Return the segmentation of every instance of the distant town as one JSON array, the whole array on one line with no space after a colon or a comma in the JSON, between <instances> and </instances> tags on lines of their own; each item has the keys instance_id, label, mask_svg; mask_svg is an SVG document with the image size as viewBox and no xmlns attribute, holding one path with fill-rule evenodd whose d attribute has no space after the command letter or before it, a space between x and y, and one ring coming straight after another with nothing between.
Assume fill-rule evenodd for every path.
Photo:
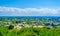
<instances>
[{"instance_id":1,"label":"distant town","mask_svg":"<svg viewBox=\"0 0 60 36\"><path fill-rule=\"evenodd\" d=\"M38 17L33 16L31 17L24 16L18 17L13 17L15 16L11 17L6 17L2 16L4 17L0 17L0 26L6 26L13 25L15 29L16 28L29 27L42 28L49 28L60 27L60 17L45 17L47 16L40 17L42 16Z\"/></svg>"}]
</instances>

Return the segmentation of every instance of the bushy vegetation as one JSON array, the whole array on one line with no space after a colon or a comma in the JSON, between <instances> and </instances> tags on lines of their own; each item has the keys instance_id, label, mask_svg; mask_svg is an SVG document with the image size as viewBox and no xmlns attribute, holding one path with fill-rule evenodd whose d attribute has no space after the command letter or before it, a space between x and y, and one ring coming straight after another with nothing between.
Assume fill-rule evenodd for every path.
<instances>
[{"instance_id":1,"label":"bushy vegetation","mask_svg":"<svg viewBox=\"0 0 60 36\"><path fill-rule=\"evenodd\" d=\"M7 27L0 27L0 36L60 36L60 29L58 28L47 29L45 28L32 28L34 27L29 28L23 27L20 29L15 29L9 30L9 28Z\"/></svg>"}]
</instances>

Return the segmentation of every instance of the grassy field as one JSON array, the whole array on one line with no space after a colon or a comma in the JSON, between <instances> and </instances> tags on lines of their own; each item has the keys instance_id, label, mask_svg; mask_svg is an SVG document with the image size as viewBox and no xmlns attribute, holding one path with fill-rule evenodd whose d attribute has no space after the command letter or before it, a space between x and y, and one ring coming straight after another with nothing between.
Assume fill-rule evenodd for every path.
<instances>
[{"instance_id":1,"label":"grassy field","mask_svg":"<svg viewBox=\"0 0 60 36\"><path fill-rule=\"evenodd\" d=\"M30 28L27 28L23 27L20 29L15 29L9 30L8 27L0 27L0 36L60 36L60 29L58 28L47 29L45 28L32 28L34 27Z\"/></svg>"}]
</instances>

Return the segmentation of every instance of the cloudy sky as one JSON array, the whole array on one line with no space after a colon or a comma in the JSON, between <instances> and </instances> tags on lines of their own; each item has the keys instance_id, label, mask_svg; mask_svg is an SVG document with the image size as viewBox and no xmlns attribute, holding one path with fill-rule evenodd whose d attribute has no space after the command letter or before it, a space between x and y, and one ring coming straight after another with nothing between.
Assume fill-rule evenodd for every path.
<instances>
[{"instance_id":1,"label":"cloudy sky","mask_svg":"<svg viewBox=\"0 0 60 36\"><path fill-rule=\"evenodd\" d=\"M60 16L60 0L0 0L0 16Z\"/></svg>"}]
</instances>

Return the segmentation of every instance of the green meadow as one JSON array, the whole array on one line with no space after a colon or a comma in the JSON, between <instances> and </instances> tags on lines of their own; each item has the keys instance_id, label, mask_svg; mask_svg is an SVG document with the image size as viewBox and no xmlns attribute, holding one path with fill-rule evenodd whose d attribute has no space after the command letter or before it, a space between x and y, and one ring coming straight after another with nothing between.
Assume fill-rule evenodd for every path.
<instances>
[{"instance_id":1,"label":"green meadow","mask_svg":"<svg viewBox=\"0 0 60 36\"><path fill-rule=\"evenodd\" d=\"M15 29L9 30L8 27L0 27L0 36L60 36L60 29L58 28L53 28L49 29L45 28L36 28L30 27L32 28L23 27L20 29Z\"/></svg>"}]
</instances>

